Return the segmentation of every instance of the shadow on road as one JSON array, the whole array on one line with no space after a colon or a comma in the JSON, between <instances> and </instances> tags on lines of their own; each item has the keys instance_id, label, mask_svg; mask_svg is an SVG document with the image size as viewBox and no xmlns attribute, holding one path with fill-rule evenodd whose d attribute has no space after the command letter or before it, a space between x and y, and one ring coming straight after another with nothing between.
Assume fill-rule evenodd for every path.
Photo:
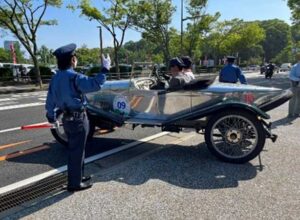
<instances>
[{"instance_id":1,"label":"shadow on road","mask_svg":"<svg viewBox=\"0 0 300 220\"><path fill-rule=\"evenodd\" d=\"M100 182L115 181L130 185L140 185L150 180L157 179L179 187L194 189L207 189L230 188L238 186L239 181L253 179L257 174L257 167L249 163L239 165L220 162L209 153L204 143L200 144L201 145L187 147L176 145L161 149L151 154L140 159L131 161L121 166L117 167L110 172L104 175L100 174L95 180Z\"/></svg>"},{"instance_id":2,"label":"shadow on road","mask_svg":"<svg viewBox=\"0 0 300 220\"><path fill-rule=\"evenodd\" d=\"M153 144L153 148L157 148L152 153L139 156L121 163L95 174L94 179L94 183L115 181L124 184L136 186L137 185L142 185L151 180L159 180L175 186L189 189L212 190L217 189L238 187L240 181L245 181L255 178L257 174L257 167L250 163L242 164L243 165L224 163L219 161L210 154L203 142L199 145L191 146L186 146L174 145L161 148L160 145ZM18 219L29 215L54 204L68 197L72 193L63 192L60 194L49 198L8 218L11 219ZM101 144L103 140L96 139L94 144Z\"/></svg>"},{"instance_id":3,"label":"shadow on road","mask_svg":"<svg viewBox=\"0 0 300 220\"><path fill-rule=\"evenodd\" d=\"M298 119L296 118L298 117L292 118L291 118L286 117L282 118L273 122L272 123L272 129L274 129L280 126L285 126L292 125L294 120Z\"/></svg>"}]
</instances>

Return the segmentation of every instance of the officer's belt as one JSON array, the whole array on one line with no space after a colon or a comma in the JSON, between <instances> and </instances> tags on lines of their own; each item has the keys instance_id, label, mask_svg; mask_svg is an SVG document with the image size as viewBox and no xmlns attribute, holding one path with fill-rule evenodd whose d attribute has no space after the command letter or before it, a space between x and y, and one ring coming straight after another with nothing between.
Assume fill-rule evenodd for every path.
<instances>
[{"instance_id":1,"label":"officer's belt","mask_svg":"<svg viewBox=\"0 0 300 220\"><path fill-rule=\"evenodd\" d=\"M87 110L84 108L80 108L82 109L77 109L73 110L69 109L66 109L62 112L66 115L70 115L83 113Z\"/></svg>"}]
</instances>

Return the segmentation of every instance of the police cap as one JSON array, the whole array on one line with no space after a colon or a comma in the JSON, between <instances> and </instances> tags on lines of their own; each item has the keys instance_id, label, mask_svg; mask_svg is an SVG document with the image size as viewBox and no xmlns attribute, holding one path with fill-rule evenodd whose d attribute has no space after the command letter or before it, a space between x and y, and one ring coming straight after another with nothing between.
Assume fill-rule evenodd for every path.
<instances>
[{"instance_id":1,"label":"police cap","mask_svg":"<svg viewBox=\"0 0 300 220\"><path fill-rule=\"evenodd\" d=\"M227 61L233 63L235 61L235 57L233 56L227 56Z\"/></svg>"},{"instance_id":2,"label":"police cap","mask_svg":"<svg viewBox=\"0 0 300 220\"><path fill-rule=\"evenodd\" d=\"M61 47L57 49L53 52L53 55L56 56L57 59L61 59L73 56L75 54L76 46L77 48L76 44L72 43Z\"/></svg>"},{"instance_id":3,"label":"police cap","mask_svg":"<svg viewBox=\"0 0 300 220\"><path fill-rule=\"evenodd\" d=\"M170 63L170 67L175 66L179 66L177 67L183 68L185 66L183 62L180 58L176 57L171 59L169 65Z\"/></svg>"},{"instance_id":4,"label":"police cap","mask_svg":"<svg viewBox=\"0 0 300 220\"><path fill-rule=\"evenodd\" d=\"M182 57L181 58L182 62L183 61L185 68L190 68L191 67L193 62L192 63L192 59L188 56L184 56Z\"/></svg>"}]
</instances>

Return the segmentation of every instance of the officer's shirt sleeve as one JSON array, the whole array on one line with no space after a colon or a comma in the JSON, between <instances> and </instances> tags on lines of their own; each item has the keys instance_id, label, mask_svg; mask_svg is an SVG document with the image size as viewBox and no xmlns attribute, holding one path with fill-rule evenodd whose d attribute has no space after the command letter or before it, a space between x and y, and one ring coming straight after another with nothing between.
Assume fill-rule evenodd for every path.
<instances>
[{"instance_id":1,"label":"officer's shirt sleeve","mask_svg":"<svg viewBox=\"0 0 300 220\"><path fill-rule=\"evenodd\" d=\"M53 94L52 85L53 79L49 85L49 87L46 100L46 105L45 107L47 112L47 116L51 118L54 118L55 116L55 111L54 111L56 107L56 105Z\"/></svg>"},{"instance_id":2,"label":"officer's shirt sleeve","mask_svg":"<svg viewBox=\"0 0 300 220\"><path fill-rule=\"evenodd\" d=\"M243 84L247 84L247 81L245 77L240 68L237 68L237 74L238 78L242 85Z\"/></svg>"},{"instance_id":3,"label":"officer's shirt sleeve","mask_svg":"<svg viewBox=\"0 0 300 220\"><path fill-rule=\"evenodd\" d=\"M106 80L106 77L103 71L94 77L89 77L85 75L81 74L78 74L78 75L75 82L77 87L82 93L86 93L93 92L100 90L102 85L103 85Z\"/></svg>"}]
</instances>

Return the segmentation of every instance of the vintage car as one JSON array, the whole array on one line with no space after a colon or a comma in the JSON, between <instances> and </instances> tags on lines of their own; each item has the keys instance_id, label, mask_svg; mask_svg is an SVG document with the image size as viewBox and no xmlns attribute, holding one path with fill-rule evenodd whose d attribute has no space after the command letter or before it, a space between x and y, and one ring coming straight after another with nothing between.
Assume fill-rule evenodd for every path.
<instances>
[{"instance_id":1,"label":"vintage car","mask_svg":"<svg viewBox=\"0 0 300 220\"><path fill-rule=\"evenodd\" d=\"M126 80L107 81L99 92L92 93L87 95L88 101L87 111L90 122L90 136L92 136L96 127L110 129L113 131L114 127L123 125L132 126L133 130L136 126L147 127L161 127L161 131L179 132L187 128L192 128L197 132L205 135L205 142L210 152L218 158L226 162L239 163L245 163L259 155L265 144L266 138L270 138L275 143L277 136L271 133L271 124L265 121L271 118L266 112L282 104L291 98L292 94L290 90L284 90L273 88L250 85L223 83L216 82L214 78L210 79L197 79L179 89L169 89L165 87L157 87L158 84L162 83L162 79L158 75L156 78L152 77L146 77L134 78ZM62 126L51 130L58 142L67 145L67 139ZM57 117L61 120L61 115Z\"/></svg>"}]
</instances>

